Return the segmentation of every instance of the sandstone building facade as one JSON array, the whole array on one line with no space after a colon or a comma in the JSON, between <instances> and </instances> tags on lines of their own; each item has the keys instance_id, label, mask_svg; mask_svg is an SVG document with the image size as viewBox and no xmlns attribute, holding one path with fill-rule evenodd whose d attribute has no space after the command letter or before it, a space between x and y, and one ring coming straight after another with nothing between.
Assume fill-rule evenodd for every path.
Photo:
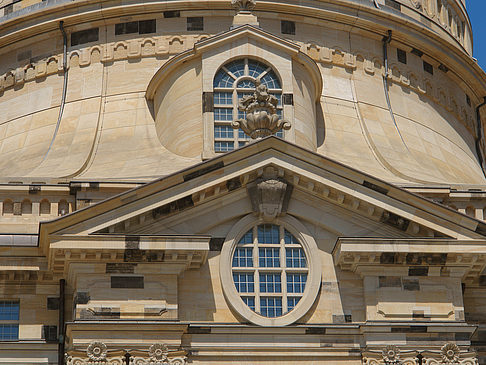
<instances>
[{"instance_id":1,"label":"sandstone building facade","mask_svg":"<svg viewBox=\"0 0 486 365\"><path fill-rule=\"evenodd\" d=\"M486 119L486 75L472 57L472 32L464 0L2 0L0 10L0 364L138 364L486 364L486 150L484 126Z\"/></svg>"}]
</instances>

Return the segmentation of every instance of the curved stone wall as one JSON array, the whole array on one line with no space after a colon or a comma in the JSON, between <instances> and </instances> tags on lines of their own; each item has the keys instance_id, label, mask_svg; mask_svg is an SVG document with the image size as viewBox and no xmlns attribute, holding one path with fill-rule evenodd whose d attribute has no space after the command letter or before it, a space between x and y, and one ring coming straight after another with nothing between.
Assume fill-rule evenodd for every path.
<instances>
[{"instance_id":1,"label":"curved stone wall","mask_svg":"<svg viewBox=\"0 0 486 365\"><path fill-rule=\"evenodd\" d=\"M148 178L176 171L200 161L204 135L200 119L202 104L198 91L197 70L188 66L194 81L186 81L182 75L172 75L173 82L164 86L168 94L177 91L178 95L155 103L158 115L144 96L151 78L172 56L193 48L196 42L230 29L234 14L229 1L217 0L209 2L141 2L126 8L108 0L103 3L103 12L97 2L44 2L0 18L4 27L0 34L0 106L5 112L0 117L0 171L5 180L45 178L121 179ZM428 184L484 184L484 176L479 165L476 147L478 137L475 110L486 90L485 75L467 53L471 50L470 28L463 2L449 2L447 20L452 19L463 28L454 35L454 23L441 24L436 1L387 1L378 7L354 1L313 1L306 7L280 1L259 1L255 13L262 29L295 43L320 66L324 86L319 106L311 102L312 85L302 76L305 72L294 66L293 116L297 124L292 141L349 165L392 182ZM62 41L58 20L63 20L70 40L74 32L98 28L98 40L69 46L67 63L69 72L66 104L58 135L52 140L61 101L63 78ZM156 22L156 32L149 34L115 34L116 24L152 19ZM389 67L387 73L383 62L382 37L393 27L392 40L388 47ZM204 17L203 31L187 31L187 17ZM183 117L171 112L174 105L191 99ZM282 34L281 19L295 23L295 34ZM400 51L406 54L406 63L397 56ZM386 74L388 86L385 93L383 78ZM307 123L308 118L316 118L316 125ZM169 125L155 114L172 121Z\"/></svg>"}]
</instances>

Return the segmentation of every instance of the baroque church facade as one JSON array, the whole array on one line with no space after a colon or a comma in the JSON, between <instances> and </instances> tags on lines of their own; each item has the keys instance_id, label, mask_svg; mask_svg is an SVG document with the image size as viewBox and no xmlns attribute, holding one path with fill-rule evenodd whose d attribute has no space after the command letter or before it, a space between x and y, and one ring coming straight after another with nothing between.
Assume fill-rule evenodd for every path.
<instances>
[{"instance_id":1,"label":"baroque church facade","mask_svg":"<svg viewBox=\"0 0 486 365\"><path fill-rule=\"evenodd\" d=\"M464 0L2 0L0 10L0 364L131 365L158 364L327 364L486 365L486 151L484 125L486 118L486 75L472 57L472 30Z\"/></svg>"}]
</instances>

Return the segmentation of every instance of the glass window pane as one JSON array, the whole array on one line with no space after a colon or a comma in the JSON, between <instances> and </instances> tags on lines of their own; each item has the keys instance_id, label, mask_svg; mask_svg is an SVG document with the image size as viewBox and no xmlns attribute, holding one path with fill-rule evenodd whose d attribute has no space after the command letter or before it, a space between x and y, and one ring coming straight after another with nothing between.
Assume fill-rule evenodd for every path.
<instances>
[{"instance_id":1,"label":"glass window pane","mask_svg":"<svg viewBox=\"0 0 486 365\"><path fill-rule=\"evenodd\" d=\"M237 248L235 251L232 262L232 266L235 267L253 267L253 265L252 248Z\"/></svg>"},{"instance_id":2,"label":"glass window pane","mask_svg":"<svg viewBox=\"0 0 486 365\"><path fill-rule=\"evenodd\" d=\"M234 134L233 129L231 126L215 126L214 129L214 137L217 138L233 138Z\"/></svg>"},{"instance_id":3,"label":"glass window pane","mask_svg":"<svg viewBox=\"0 0 486 365\"><path fill-rule=\"evenodd\" d=\"M0 320L19 320L19 302L13 301L1 301L0 304Z\"/></svg>"},{"instance_id":4,"label":"glass window pane","mask_svg":"<svg viewBox=\"0 0 486 365\"><path fill-rule=\"evenodd\" d=\"M242 80L237 84L237 88L245 88L254 89L255 87L255 83L249 80Z\"/></svg>"},{"instance_id":5,"label":"glass window pane","mask_svg":"<svg viewBox=\"0 0 486 365\"><path fill-rule=\"evenodd\" d=\"M285 244L300 244L296 238L287 230L285 228L284 233L284 240Z\"/></svg>"},{"instance_id":6,"label":"glass window pane","mask_svg":"<svg viewBox=\"0 0 486 365\"><path fill-rule=\"evenodd\" d=\"M234 148L234 142L218 141L216 141L215 144L215 152L225 152L232 151Z\"/></svg>"},{"instance_id":7,"label":"glass window pane","mask_svg":"<svg viewBox=\"0 0 486 365\"><path fill-rule=\"evenodd\" d=\"M287 298L288 306L288 311L290 311L296 306L300 299L300 297L289 297Z\"/></svg>"},{"instance_id":8,"label":"glass window pane","mask_svg":"<svg viewBox=\"0 0 486 365\"><path fill-rule=\"evenodd\" d=\"M273 71L269 71L266 75L261 78L261 83L267 86L269 90L270 89L280 89L281 87L280 83L276 75Z\"/></svg>"},{"instance_id":9,"label":"glass window pane","mask_svg":"<svg viewBox=\"0 0 486 365\"><path fill-rule=\"evenodd\" d=\"M248 62L249 74L251 76L255 78L256 78L265 71L268 67L264 65L259 62L253 60L249 60Z\"/></svg>"},{"instance_id":10,"label":"glass window pane","mask_svg":"<svg viewBox=\"0 0 486 365\"><path fill-rule=\"evenodd\" d=\"M214 111L214 120L217 121L232 121L233 119L233 109L231 108L215 108Z\"/></svg>"},{"instance_id":11,"label":"glass window pane","mask_svg":"<svg viewBox=\"0 0 486 365\"><path fill-rule=\"evenodd\" d=\"M216 75L214 79L213 86L215 88L231 88L233 87L234 79L228 74L223 70L221 69Z\"/></svg>"},{"instance_id":12,"label":"glass window pane","mask_svg":"<svg viewBox=\"0 0 486 365\"><path fill-rule=\"evenodd\" d=\"M260 279L260 292L265 293L279 293L282 291L281 288L281 278L280 274L271 273L269 274L263 274L261 273L259 277Z\"/></svg>"},{"instance_id":13,"label":"glass window pane","mask_svg":"<svg viewBox=\"0 0 486 365\"><path fill-rule=\"evenodd\" d=\"M259 248L259 266L262 267L280 267L280 265L279 248Z\"/></svg>"},{"instance_id":14,"label":"glass window pane","mask_svg":"<svg viewBox=\"0 0 486 365\"><path fill-rule=\"evenodd\" d=\"M243 293L249 293L254 292L254 274L252 273L233 273L233 277L236 288L238 292Z\"/></svg>"},{"instance_id":15,"label":"glass window pane","mask_svg":"<svg viewBox=\"0 0 486 365\"><path fill-rule=\"evenodd\" d=\"M19 326L18 324L0 324L0 340L18 340Z\"/></svg>"},{"instance_id":16,"label":"glass window pane","mask_svg":"<svg viewBox=\"0 0 486 365\"><path fill-rule=\"evenodd\" d=\"M278 297L262 297L260 301L260 312L262 316L271 317L277 317L282 315L282 299Z\"/></svg>"},{"instance_id":17,"label":"glass window pane","mask_svg":"<svg viewBox=\"0 0 486 365\"><path fill-rule=\"evenodd\" d=\"M217 105L232 105L232 93L226 92L215 92L214 95L214 104Z\"/></svg>"},{"instance_id":18,"label":"glass window pane","mask_svg":"<svg viewBox=\"0 0 486 365\"><path fill-rule=\"evenodd\" d=\"M304 291L305 286L307 277L307 274L287 274L287 292L290 293L303 293Z\"/></svg>"},{"instance_id":19,"label":"glass window pane","mask_svg":"<svg viewBox=\"0 0 486 365\"><path fill-rule=\"evenodd\" d=\"M279 244L279 227L275 225L265 224L258 226L258 242L264 244Z\"/></svg>"},{"instance_id":20,"label":"glass window pane","mask_svg":"<svg viewBox=\"0 0 486 365\"><path fill-rule=\"evenodd\" d=\"M251 229L240 239L239 244L249 244L253 243L253 230Z\"/></svg>"},{"instance_id":21,"label":"glass window pane","mask_svg":"<svg viewBox=\"0 0 486 365\"><path fill-rule=\"evenodd\" d=\"M242 297L244 303L253 311L255 311L255 298L253 297Z\"/></svg>"},{"instance_id":22,"label":"glass window pane","mask_svg":"<svg viewBox=\"0 0 486 365\"><path fill-rule=\"evenodd\" d=\"M286 267L291 268L303 268L307 267L305 254L304 253L303 249L299 248L286 248Z\"/></svg>"},{"instance_id":23,"label":"glass window pane","mask_svg":"<svg viewBox=\"0 0 486 365\"><path fill-rule=\"evenodd\" d=\"M229 71L236 77L244 76L244 68L245 70L244 60L237 60L230 63L225 66L228 70Z\"/></svg>"}]
</instances>

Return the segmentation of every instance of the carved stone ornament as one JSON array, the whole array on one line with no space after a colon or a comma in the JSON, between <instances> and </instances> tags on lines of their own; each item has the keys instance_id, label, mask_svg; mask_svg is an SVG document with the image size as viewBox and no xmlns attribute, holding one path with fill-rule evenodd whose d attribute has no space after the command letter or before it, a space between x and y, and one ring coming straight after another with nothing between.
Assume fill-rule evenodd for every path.
<instances>
[{"instance_id":1,"label":"carved stone ornament","mask_svg":"<svg viewBox=\"0 0 486 365\"><path fill-rule=\"evenodd\" d=\"M442 362L446 364L454 364L458 362L459 360L459 356L460 350L459 348L456 344L450 343L444 345L441 349Z\"/></svg>"},{"instance_id":2,"label":"carved stone ornament","mask_svg":"<svg viewBox=\"0 0 486 365\"><path fill-rule=\"evenodd\" d=\"M106 360L107 350L107 346L102 342L98 341L94 341L88 346L87 351L87 355L90 360L95 361L101 361Z\"/></svg>"},{"instance_id":3,"label":"carved stone ornament","mask_svg":"<svg viewBox=\"0 0 486 365\"><path fill-rule=\"evenodd\" d=\"M272 167L267 167L264 171L262 176L253 182L247 185L247 189L254 212L266 220L270 220L286 212L293 187L285 180L281 177L279 177L277 171Z\"/></svg>"},{"instance_id":4,"label":"carved stone ornament","mask_svg":"<svg viewBox=\"0 0 486 365\"><path fill-rule=\"evenodd\" d=\"M252 95L247 95L240 99L238 109L246 114L246 118L233 121L232 125L234 129L240 128L249 136L254 140L263 138L271 135L283 129L287 130L291 128L290 122L280 119L277 113L277 109L278 99L274 96L269 94L267 86L262 84L257 79L255 91Z\"/></svg>"},{"instance_id":5,"label":"carved stone ornament","mask_svg":"<svg viewBox=\"0 0 486 365\"><path fill-rule=\"evenodd\" d=\"M393 345L388 345L383 349L382 354L385 364L399 364L400 362L400 352L399 348Z\"/></svg>"},{"instance_id":6,"label":"carved stone ornament","mask_svg":"<svg viewBox=\"0 0 486 365\"><path fill-rule=\"evenodd\" d=\"M154 344L150 346L149 351L149 355L152 361L167 361L168 357L168 352L169 354L168 348L166 345L158 344Z\"/></svg>"},{"instance_id":7,"label":"carved stone ornament","mask_svg":"<svg viewBox=\"0 0 486 365\"><path fill-rule=\"evenodd\" d=\"M231 3L234 8L238 11L251 11L255 8L256 4L256 0L232 0Z\"/></svg>"},{"instance_id":8,"label":"carved stone ornament","mask_svg":"<svg viewBox=\"0 0 486 365\"><path fill-rule=\"evenodd\" d=\"M128 351L130 365L185 365L187 360L185 351L170 351L166 345L160 344L152 344L148 350L144 349L129 349L131 350L120 349L110 350L111 356L108 353L106 345L99 341L94 341L89 345L85 356L80 356L69 354L65 354L65 361L66 365L126 365L126 358L124 354ZM79 351L71 351L76 353Z\"/></svg>"}]
</instances>

